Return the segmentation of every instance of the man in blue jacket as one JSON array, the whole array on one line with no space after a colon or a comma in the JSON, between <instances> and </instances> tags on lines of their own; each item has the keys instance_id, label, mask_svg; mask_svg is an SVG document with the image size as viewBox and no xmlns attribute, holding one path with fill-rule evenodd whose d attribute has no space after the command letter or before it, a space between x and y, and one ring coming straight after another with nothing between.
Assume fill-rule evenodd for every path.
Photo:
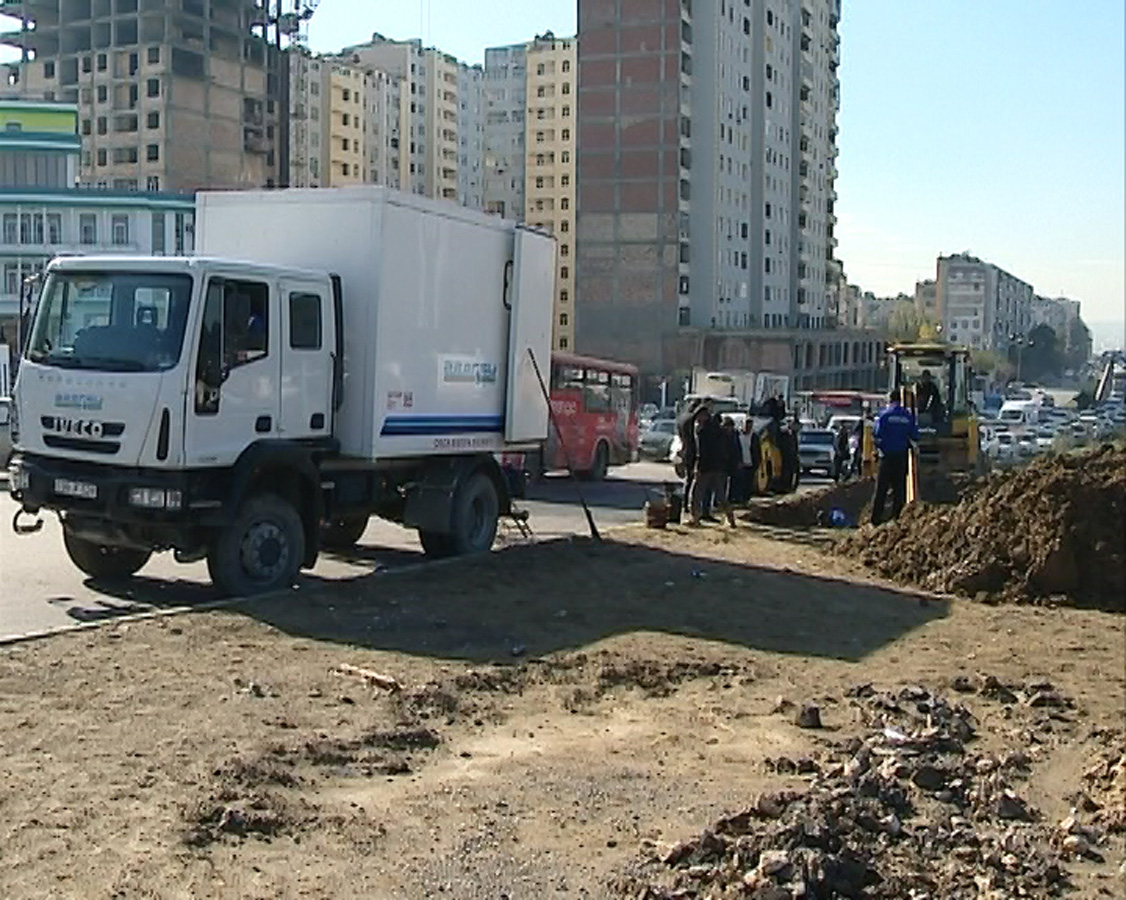
<instances>
[{"instance_id":1,"label":"man in blue jacket","mask_svg":"<svg viewBox=\"0 0 1126 900\"><path fill-rule=\"evenodd\" d=\"M892 491L892 518L896 519L905 504L908 470L908 456L912 443L918 443L919 437L915 414L901 404L902 395L899 389L894 389L889 395L890 403L877 417L874 428L874 439L880 455L872 518L872 524L881 524L888 491Z\"/></svg>"}]
</instances>

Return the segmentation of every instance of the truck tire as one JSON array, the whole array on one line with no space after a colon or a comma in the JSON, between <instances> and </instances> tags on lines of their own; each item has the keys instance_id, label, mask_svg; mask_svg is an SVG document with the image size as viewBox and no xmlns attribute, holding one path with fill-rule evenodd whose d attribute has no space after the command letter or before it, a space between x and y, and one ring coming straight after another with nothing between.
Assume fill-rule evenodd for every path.
<instances>
[{"instance_id":1,"label":"truck tire","mask_svg":"<svg viewBox=\"0 0 1126 900\"><path fill-rule=\"evenodd\" d=\"M98 544L75 535L64 524L63 535L65 548L72 562L84 573L94 578L118 579L131 577L147 563L151 556L149 551Z\"/></svg>"},{"instance_id":2,"label":"truck tire","mask_svg":"<svg viewBox=\"0 0 1126 900\"><path fill-rule=\"evenodd\" d=\"M305 538L303 524L298 512L288 503L276 495L262 494L245 499L233 521L220 533L208 552L207 563L212 582L225 594L232 596L250 596L289 588L294 584L300 570L305 550Z\"/></svg>"},{"instance_id":3,"label":"truck tire","mask_svg":"<svg viewBox=\"0 0 1126 900\"><path fill-rule=\"evenodd\" d=\"M500 503L496 486L490 477L483 472L477 472L466 480L459 488L454 496L452 521L453 531L448 535L449 547L448 555L456 556L485 553L491 550L496 537L499 521Z\"/></svg>"},{"instance_id":4,"label":"truck tire","mask_svg":"<svg viewBox=\"0 0 1126 900\"><path fill-rule=\"evenodd\" d=\"M326 522L321 526L320 537L321 546L329 550L342 551L352 549L363 535L369 523L369 517L365 515L336 518Z\"/></svg>"}]
</instances>

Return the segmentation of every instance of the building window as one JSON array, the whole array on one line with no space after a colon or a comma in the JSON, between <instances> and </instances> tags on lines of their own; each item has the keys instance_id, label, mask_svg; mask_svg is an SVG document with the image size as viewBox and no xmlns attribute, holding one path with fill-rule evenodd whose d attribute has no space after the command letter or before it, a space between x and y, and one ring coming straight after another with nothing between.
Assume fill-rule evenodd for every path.
<instances>
[{"instance_id":1,"label":"building window","mask_svg":"<svg viewBox=\"0 0 1126 900\"><path fill-rule=\"evenodd\" d=\"M342 163L342 173L345 177L350 175L350 167L348 163Z\"/></svg>"},{"instance_id":2,"label":"building window","mask_svg":"<svg viewBox=\"0 0 1126 900\"><path fill-rule=\"evenodd\" d=\"M55 63L52 61L45 61L43 68L43 74L45 79L53 79L55 76Z\"/></svg>"},{"instance_id":3,"label":"building window","mask_svg":"<svg viewBox=\"0 0 1126 900\"><path fill-rule=\"evenodd\" d=\"M148 161L158 161L160 157L159 145L155 144L149 144L146 148L146 157Z\"/></svg>"},{"instance_id":4,"label":"building window","mask_svg":"<svg viewBox=\"0 0 1126 900\"><path fill-rule=\"evenodd\" d=\"M107 151L105 148L97 149L97 166L107 166Z\"/></svg>"},{"instance_id":5,"label":"building window","mask_svg":"<svg viewBox=\"0 0 1126 900\"><path fill-rule=\"evenodd\" d=\"M106 117L98 117L97 122L97 133L100 135L106 135L108 130L107 121Z\"/></svg>"},{"instance_id":6,"label":"building window","mask_svg":"<svg viewBox=\"0 0 1126 900\"><path fill-rule=\"evenodd\" d=\"M350 148L350 142L348 138L342 138L342 149L347 152Z\"/></svg>"},{"instance_id":7,"label":"building window","mask_svg":"<svg viewBox=\"0 0 1126 900\"><path fill-rule=\"evenodd\" d=\"M569 293L566 289L560 290L559 297L560 303L569 303Z\"/></svg>"},{"instance_id":8,"label":"building window","mask_svg":"<svg viewBox=\"0 0 1126 900\"><path fill-rule=\"evenodd\" d=\"M148 48L147 53L147 59L148 63L153 64L159 63L160 59L160 50L159 46L153 46Z\"/></svg>"},{"instance_id":9,"label":"building window","mask_svg":"<svg viewBox=\"0 0 1126 900\"><path fill-rule=\"evenodd\" d=\"M570 185L570 175L561 175L561 186L565 187Z\"/></svg>"},{"instance_id":10,"label":"building window","mask_svg":"<svg viewBox=\"0 0 1126 900\"><path fill-rule=\"evenodd\" d=\"M564 210L568 210L570 207L569 198L562 198L560 202L560 209Z\"/></svg>"},{"instance_id":11,"label":"building window","mask_svg":"<svg viewBox=\"0 0 1126 900\"><path fill-rule=\"evenodd\" d=\"M60 213L48 213L46 217L47 229L47 242L52 245L57 245L62 243L62 217Z\"/></svg>"},{"instance_id":12,"label":"building window","mask_svg":"<svg viewBox=\"0 0 1126 900\"><path fill-rule=\"evenodd\" d=\"M156 129L160 127L160 112L149 112L147 116L146 124L149 129Z\"/></svg>"},{"instance_id":13,"label":"building window","mask_svg":"<svg viewBox=\"0 0 1126 900\"><path fill-rule=\"evenodd\" d=\"M146 88L147 96L150 97L158 97L160 94L160 81L156 78L151 78L147 80Z\"/></svg>"},{"instance_id":14,"label":"building window","mask_svg":"<svg viewBox=\"0 0 1126 900\"><path fill-rule=\"evenodd\" d=\"M342 113L342 123L345 127L350 125L350 115L347 113Z\"/></svg>"},{"instance_id":15,"label":"building window","mask_svg":"<svg viewBox=\"0 0 1126 900\"><path fill-rule=\"evenodd\" d=\"M571 129L567 128L562 129L561 137L563 141L569 141L571 136L570 130Z\"/></svg>"},{"instance_id":16,"label":"building window","mask_svg":"<svg viewBox=\"0 0 1126 900\"><path fill-rule=\"evenodd\" d=\"M159 192L160 188L160 183L159 176L153 175L147 176L146 189L147 191L152 193Z\"/></svg>"},{"instance_id":17,"label":"building window","mask_svg":"<svg viewBox=\"0 0 1126 900\"><path fill-rule=\"evenodd\" d=\"M350 101L351 97L351 93L349 89L345 88L343 91L343 99L345 102Z\"/></svg>"},{"instance_id":18,"label":"building window","mask_svg":"<svg viewBox=\"0 0 1126 900\"><path fill-rule=\"evenodd\" d=\"M19 225L17 213L5 213L3 217L3 243L9 245L16 245L19 241Z\"/></svg>"},{"instance_id":19,"label":"building window","mask_svg":"<svg viewBox=\"0 0 1126 900\"><path fill-rule=\"evenodd\" d=\"M561 313L559 317L559 322L560 326L566 327L569 323L569 317L567 313Z\"/></svg>"},{"instance_id":20,"label":"building window","mask_svg":"<svg viewBox=\"0 0 1126 900\"><path fill-rule=\"evenodd\" d=\"M563 220L560 224L560 229L561 233L568 233L570 229L569 226L569 221Z\"/></svg>"},{"instance_id":21,"label":"building window","mask_svg":"<svg viewBox=\"0 0 1126 900\"><path fill-rule=\"evenodd\" d=\"M91 135L92 131L92 125L91 120L87 119L83 119L81 127L81 133L83 136L87 136Z\"/></svg>"},{"instance_id":22,"label":"building window","mask_svg":"<svg viewBox=\"0 0 1126 900\"><path fill-rule=\"evenodd\" d=\"M565 73L569 72L571 68L570 60L564 60L562 63L562 71Z\"/></svg>"},{"instance_id":23,"label":"building window","mask_svg":"<svg viewBox=\"0 0 1126 900\"><path fill-rule=\"evenodd\" d=\"M114 246L127 246L129 243L129 219L127 215L121 214L114 214L111 219L112 235L112 242Z\"/></svg>"},{"instance_id":24,"label":"building window","mask_svg":"<svg viewBox=\"0 0 1126 900\"><path fill-rule=\"evenodd\" d=\"M560 247L560 253L561 257L569 257L569 244L562 244Z\"/></svg>"},{"instance_id":25,"label":"building window","mask_svg":"<svg viewBox=\"0 0 1126 900\"><path fill-rule=\"evenodd\" d=\"M562 266L560 269L560 278L566 280L569 276L569 268L566 266Z\"/></svg>"},{"instance_id":26,"label":"building window","mask_svg":"<svg viewBox=\"0 0 1126 900\"><path fill-rule=\"evenodd\" d=\"M568 349L569 343L568 339L565 335L559 338L559 348L563 350Z\"/></svg>"},{"instance_id":27,"label":"building window","mask_svg":"<svg viewBox=\"0 0 1126 900\"><path fill-rule=\"evenodd\" d=\"M541 189L544 187L544 179L541 175L535 178L535 184L536 188Z\"/></svg>"},{"instance_id":28,"label":"building window","mask_svg":"<svg viewBox=\"0 0 1126 900\"><path fill-rule=\"evenodd\" d=\"M97 244L97 218L95 214L88 213L84 213L79 215L79 226L80 244L88 246Z\"/></svg>"}]
</instances>

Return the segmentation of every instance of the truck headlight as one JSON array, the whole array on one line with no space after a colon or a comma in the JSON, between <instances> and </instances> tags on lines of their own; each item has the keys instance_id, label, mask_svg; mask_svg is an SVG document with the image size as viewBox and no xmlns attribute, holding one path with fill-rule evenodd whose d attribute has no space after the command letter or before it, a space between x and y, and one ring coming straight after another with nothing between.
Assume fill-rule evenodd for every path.
<instances>
[{"instance_id":1,"label":"truck headlight","mask_svg":"<svg viewBox=\"0 0 1126 900\"><path fill-rule=\"evenodd\" d=\"M178 490L142 487L129 489L129 505L147 509L156 509L181 510L183 501L182 492Z\"/></svg>"},{"instance_id":2,"label":"truck headlight","mask_svg":"<svg viewBox=\"0 0 1126 900\"><path fill-rule=\"evenodd\" d=\"M30 474L24 467L20 466L10 470L9 475L11 492L22 492L30 489Z\"/></svg>"}]
</instances>

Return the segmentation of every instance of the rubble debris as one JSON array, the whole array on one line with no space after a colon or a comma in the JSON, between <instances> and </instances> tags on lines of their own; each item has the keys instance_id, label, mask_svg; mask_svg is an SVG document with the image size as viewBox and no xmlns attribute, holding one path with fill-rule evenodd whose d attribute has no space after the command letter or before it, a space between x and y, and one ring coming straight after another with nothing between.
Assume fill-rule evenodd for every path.
<instances>
[{"instance_id":1,"label":"rubble debris","mask_svg":"<svg viewBox=\"0 0 1126 900\"><path fill-rule=\"evenodd\" d=\"M1120 535L1126 516L1126 448L1107 445L1088 453L1042 456L1026 466L998 474L976 484L956 506L942 506L920 503L908 507L897 521L875 528L868 525L842 540L840 547L886 577L928 589L991 601L1048 602L1126 612L1126 551Z\"/></svg>"},{"instance_id":2,"label":"rubble debris","mask_svg":"<svg viewBox=\"0 0 1126 900\"><path fill-rule=\"evenodd\" d=\"M394 693L401 691L402 687L398 681L393 677L351 664L341 663L335 668L334 673L340 675L355 676L372 685Z\"/></svg>"},{"instance_id":3,"label":"rubble debris","mask_svg":"<svg viewBox=\"0 0 1126 900\"><path fill-rule=\"evenodd\" d=\"M812 704L804 704L796 715L795 720L796 724L801 728L808 729L818 729L823 728L819 707Z\"/></svg>"},{"instance_id":4,"label":"rubble debris","mask_svg":"<svg viewBox=\"0 0 1126 900\"><path fill-rule=\"evenodd\" d=\"M1029 773L1026 753L975 754L976 719L967 707L916 684L884 691L865 683L847 692L865 728L864 735L832 743L805 790L763 793L746 809L718 820L695 839L678 842L663 855L647 857L613 885L621 897L655 899L716 897L793 898L927 898L965 896L1060 896L1071 888L1065 864L1095 855L1104 835L1098 826L1085 823L1079 810L1062 822L1050 824L1019 793L1019 784ZM1045 711L1028 700L1047 692L1065 706L1072 702L1044 682L1012 687L983 675L976 686L967 676L958 682L963 694L978 690L987 703L1004 688L1017 701L1022 695L1026 717ZM797 763L784 757L768 762L768 768L781 774L797 771ZM1092 781L1099 785L1108 778L1105 759L1092 766Z\"/></svg>"}]
</instances>

